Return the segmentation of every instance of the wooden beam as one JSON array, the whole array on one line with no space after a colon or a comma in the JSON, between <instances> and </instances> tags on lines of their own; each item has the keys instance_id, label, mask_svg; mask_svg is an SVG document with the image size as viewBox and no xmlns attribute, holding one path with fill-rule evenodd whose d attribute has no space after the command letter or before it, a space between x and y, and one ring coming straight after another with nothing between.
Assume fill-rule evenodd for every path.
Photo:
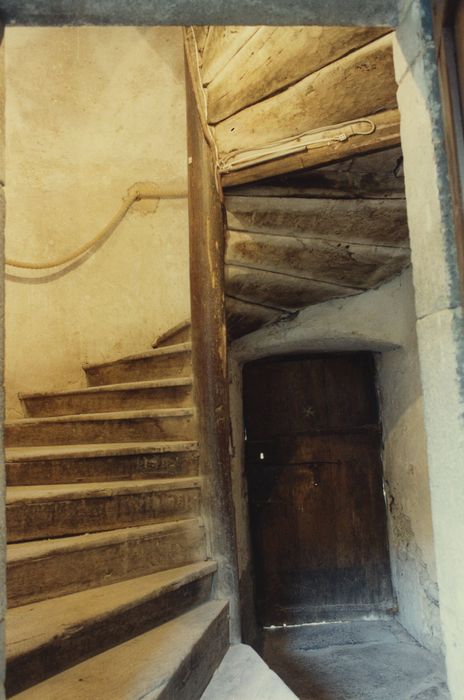
<instances>
[{"instance_id":1,"label":"wooden beam","mask_svg":"<svg viewBox=\"0 0 464 700\"><path fill-rule=\"evenodd\" d=\"M238 303L243 306L243 308L247 307L249 309L260 309L267 313L272 312L280 315L286 313L286 309L282 308L277 305L264 304L256 302L245 301L244 299L240 299L239 297L226 294L226 307L229 302L234 301Z\"/></svg>"},{"instance_id":2,"label":"wooden beam","mask_svg":"<svg viewBox=\"0 0 464 700\"><path fill-rule=\"evenodd\" d=\"M396 108L396 85L394 74L392 51L392 35L388 34L353 52L316 72L283 91L241 111L216 125L215 136L221 157L240 151L257 148L282 139L298 136L314 129L356 119L382 110Z\"/></svg>"},{"instance_id":3,"label":"wooden beam","mask_svg":"<svg viewBox=\"0 0 464 700\"><path fill-rule=\"evenodd\" d=\"M190 71L186 65L189 214L190 274L192 340L192 356L195 403L198 417L199 435L200 466L203 482L202 496L205 520L212 558L218 562L217 591L219 596L229 599L231 607L231 640L239 640L238 573L229 448L230 435L227 348L224 302L224 227L222 207L216 187L213 160L200 123Z\"/></svg>"},{"instance_id":4,"label":"wooden beam","mask_svg":"<svg viewBox=\"0 0 464 700\"><path fill-rule=\"evenodd\" d=\"M211 26L208 35L204 48L202 59L202 82L206 86L217 74L233 57L248 40L251 37L258 31L258 27L254 26Z\"/></svg>"},{"instance_id":5,"label":"wooden beam","mask_svg":"<svg viewBox=\"0 0 464 700\"><path fill-rule=\"evenodd\" d=\"M319 168L280 175L260 182L229 188L227 194L235 196L272 197L363 199L405 199L404 178L402 172L402 148L398 146L389 149L365 155L358 156Z\"/></svg>"},{"instance_id":6,"label":"wooden beam","mask_svg":"<svg viewBox=\"0 0 464 700\"><path fill-rule=\"evenodd\" d=\"M243 267L227 264L225 268L226 282L226 293L252 303L264 305L277 305L288 311L296 311L310 305L336 298L359 294L362 290L294 276L270 271Z\"/></svg>"},{"instance_id":7,"label":"wooden beam","mask_svg":"<svg viewBox=\"0 0 464 700\"><path fill-rule=\"evenodd\" d=\"M277 309L263 305L259 305L244 301L235 297L226 296L225 300L228 332L230 338L235 339L254 331L266 324L274 321L286 314L285 310Z\"/></svg>"},{"instance_id":8,"label":"wooden beam","mask_svg":"<svg viewBox=\"0 0 464 700\"><path fill-rule=\"evenodd\" d=\"M301 277L361 289L370 288L392 274L392 270L400 272L410 261L409 250L397 247L347 243L340 244L337 240L312 239L307 237L270 235L242 232L229 231L227 235L226 264L252 267Z\"/></svg>"},{"instance_id":9,"label":"wooden beam","mask_svg":"<svg viewBox=\"0 0 464 700\"><path fill-rule=\"evenodd\" d=\"M227 212L227 227L233 230L266 234L293 235L303 238L316 238L344 243L361 243L374 245L400 246L408 248L409 242L405 200L381 200L321 199L237 196L226 196L225 201Z\"/></svg>"},{"instance_id":10,"label":"wooden beam","mask_svg":"<svg viewBox=\"0 0 464 700\"><path fill-rule=\"evenodd\" d=\"M203 133L211 150L216 153L216 145L213 137L212 130L207 121L205 97L204 90L201 84L199 66L201 62L201 58L194 28L190 27L185 27L183 32L184 36L184 42L185 62L195 99L195 103Z\"/></svg>"},{"instance_id":11,"label":"wooden beam","mask_svg":"<svg viewBox=\"0 0 464 700\"><path fill-rule=\"evenodd\" d=\"M210 123L215 124L317 71L352 51L376 39L389 31L385 28L359 27L320 27L316 26L280 27L267 27L260 28L222 68L208 85L208 115Z\"/></svg>"},{"instance_id":12,"label":"wooden beam","mask_svg":"<svg viewBox=\"0 0 464 700\"><path fill-rule=\"evenodd\" d=\"M377 114L372 114L366 117L374 123L375 129L373 133L368 135L355 135L343 142L336 142L301 153L288 155L265 163L234 172L222 174L222 185L227 187L254 182L281 174L319 167L359 155L386 149L400 144L400 117L398 109L383 111Z\"/></svg>"},{"instance_id":13,"label":"wooden beam","mask_svg":"<svg viewBox=\"0 0 464 700\"><path fill-rule=\"evenodd\" d=\"M193 27L193 31L195 36L197 48L199 56L201 63L201 58L203 54L204 49L210 27L208 25L198 26L198 25Z\"/></svg>"}]
</instances>

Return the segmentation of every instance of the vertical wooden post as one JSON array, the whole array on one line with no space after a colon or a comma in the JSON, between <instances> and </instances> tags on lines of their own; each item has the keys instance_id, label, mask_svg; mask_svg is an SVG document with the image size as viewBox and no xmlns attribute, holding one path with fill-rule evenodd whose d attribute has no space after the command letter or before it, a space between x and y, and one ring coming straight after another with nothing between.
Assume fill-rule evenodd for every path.
<instances>
[{"instance_id":1,"label":"vertical wooden post","mask_svg":"<svg viewBox=\"0 0 464 700\"><path fill-rule=\"evenodd\" d=\"M186 60L189 216L191 320L192 326L192 355L195 402L199 421L200 467L204 482L203 494L204 514L212 557L218 562L216 592L218 597L229 599L231 615L231 641L240 641L238 606L238 573L229 448L230 432L226 329L224 299L224 225L222 205L216 188L212 153L203 133L188 65Z\"/></svg>"},{"instance_id":2,"label":"vertical wooden post","mask_svg":"<svg viewBox=\"0 0 464 700\"><path fill-rule=\"evenodd\" d=\"M0 610L0 697L4 697L5 668L6 656L5 633L6 597L6 548L5 497L5 468L0 475ZM4 271L4 238L5 216L5 195L4 191L5 177L5 70L4 66L5 54L4 27L0 23L0 266ZM0 455L4 460L3 437L3 425L5 416L4 375L4 322L2 322L0 330L0 376L1 380L0 395L0 420L2 424L0 428ZM4 274L0 282L0 302L1 318L5 319L5 303Z\"/></svg>"}]
</instances>

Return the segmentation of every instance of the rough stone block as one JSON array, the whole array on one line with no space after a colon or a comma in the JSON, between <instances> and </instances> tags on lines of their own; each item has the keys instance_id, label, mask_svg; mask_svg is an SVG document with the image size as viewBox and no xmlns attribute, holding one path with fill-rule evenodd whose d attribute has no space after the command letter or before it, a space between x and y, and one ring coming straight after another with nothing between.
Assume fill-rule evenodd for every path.
<instances>
[{"instance_id":1,"label":"rough stone block","mask_svg":"<svg viewBox=\"0 0 464 700\"><path fill-rule=\"evenodd\" d=\"M421 0L409 0L409 2L403 3L403 8L400 14L399 23L395 33L393 50L395 70L395 78L399 85L405 74L421 54L432 47L430 17L428 13L428 9Z\"/></svg>"},{"instance_id":2,"label":"rough stone block","mask_svg":"<svg viewBox=\"0 0 464 700\"><path fill-rule=\"evenodd\" d=\"M401 139L403 148L408 221L412 254L417 315L421 317L438 310L455 306L459 303L459 282L449 186L447 175L447 163L443 140L440 103L436 93L429 59L422 53L404 77L398 89L398 99L401 115Z\"/></svg>"},{"instance_id":3,"label":"rough stone block","mask_svg":"<svg viewBox=\"0 0 464 700\"><path fill-rule=\"evenodd\" d=\"M417 327L421 360L421 371L424 390L426 425L428 437L429 469L437 563L441 613L445 643L450 689L453 697L460 698L464 685L464 639L462 633L464 626L464 589L462 585L464 574L464 560L462 554L462 544L464 540L464 482L463 478L464 454L464 324L463 308L443 310L419 320Z\"/></svg>"},{"instance_id":4,"label":"rough stone block","mask_svg":"<svg viewBox=\"0 0 464 700\"><path fill-rule=\"evenodd\" d=\"M291 3L283 3L279 0L256 0L251 3L247 0L237 0L233 2L202 0L192 0L186 4L184 0L159 0L155 3L150 0L101 0L91 3L77 3L73 0L62 0L58 5L47 0L5 0L2 4L3 15L8 23L33 25L82 24L147 25L257 24L275 24L364 25L395 25L397 20L397 3L393 0L352 0L348 3L341 3L337 0L295 0Z\"/></svg>"}]
</instances>

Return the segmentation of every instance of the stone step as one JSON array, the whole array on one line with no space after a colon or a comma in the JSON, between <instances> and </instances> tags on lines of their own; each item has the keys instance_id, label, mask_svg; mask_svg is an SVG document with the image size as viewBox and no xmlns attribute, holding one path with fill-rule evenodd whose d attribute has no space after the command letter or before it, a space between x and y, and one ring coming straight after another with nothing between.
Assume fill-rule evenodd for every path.
<instances>
[{"instance_id":1,"label":"stone step","mask_svg":"<svg viewBox=\"0 0 464 700\"><path fill-rule=\"evenodd\" d=\"M91 656L135 637L207 600L211 592L212 578L217 566L214 562L203 562L85 591L12 609L7 612L6 636L7 648L7 695L11 696Z\"/></svg>"},{"instance_id":2,"label":"stone step","mask_svg":"<svg viewBox=\"0 0 464 700\"><path fill-rule=\"evenodd\" d=\"M202 697L201 700L298 700L297 697L279 677L250 646L243 644L238 644L230 647Z\"/></svg>"},{"instance_id":3,"label":"stone step","mask_svg":"<svg viewBox=\"0 0 464 700\"><path fill-rule=\"evenodd\" d=\"M76 700L191 700L199 700L211 677L220 663L227 648L229 635L228 622L228 604L223 601L212 601L201 605L186 613L124 643L78 664L59 674L14 696L16 700L62 700L67 697Z\"/></svg>"},{"instance_id":4,"label":"stone step","mask_svg":"<svg viewBox=\"0 0 464 700\"><path fill-rule=\"evenodd\" d=\"M131 410L186 407L192 405L192 381L190 377L182 377L161 380L116 384L67 391L26 394L19 394L26 415L30 417L41 417Z\"/></svg>"},{"instance_id":5,"label":"stone step","mask_svg":"<svg viewBox=\"0 0 464 700\"><path fill-rule=\"evenodd\" d=\"M152 344L152 348L164 347L168 345L177 344L190 341L191 339L191 324L190 319L186 319L170 329L168 331L157 336Z\"/></svg>"},{"instance_id":6,"label":"stone step","mask_svg":"<svg viewBox=\"0 0 464 700\"><path fill-rule=\"evenodd\" d=\"M84 484L19 486L7 488L6 504L7 542L20 542L88 533L192 518L200 515L201 480L197 477L171 479Z\"/></svg>"},{"instance_id":7,"label":"stone step","mask_svg":"<svg viewBox=\"0 0 464 700\"><path fill-rule=\"evenodd\" d=\"M42 418L29 418L11 422L5 425L5 446L26 446L93 443L132 442L154 440L190 440L196 437L194 410L190 408L166 409L88 414Z\"/></svg>"},{"instance_id":8,"label":"stone step","mask_svg":"<svg viewBox=\"0 0 464 700\"><path fill-rule=\"evenodd\" d=\"M196 518L187 520L128 528L56 539L14 544L10 544L7 549L7 573L9 606L14 607L83 590L206 560L204 529L202 522Z\"/></svg>"},{"instance_id":9,"label":"stone step","mask_svg":"<svg viewBox=\"0 0 464 700\"><path fill-rule=\"evenodd\" d=\"M6 473L7 485L12 486L42 484L81 483L194 476L198 474L198 443L194 441L184 442L173 442L154 442L70 445L50 446L11 447L6 449Z\"/></svg>"},{"instance_id":10,"label":"stone step","mask_svg":"<svg viewBox=\"0 0 464 700\"><path fill-rule=\"evenodd\" d=\"M191 365L191 343L187 342L154 349L147 352L104 363L84 365L88 386L106 385L115 383L132 382L177 377L190 377L192 372Z\"/></svg>"}]
</instances>

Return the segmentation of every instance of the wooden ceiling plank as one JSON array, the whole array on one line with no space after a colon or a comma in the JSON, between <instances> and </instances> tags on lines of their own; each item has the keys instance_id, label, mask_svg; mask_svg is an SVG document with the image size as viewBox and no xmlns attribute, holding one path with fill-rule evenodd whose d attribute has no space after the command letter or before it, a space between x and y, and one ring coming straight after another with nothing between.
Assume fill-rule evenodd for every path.
<instances>
[{"instance_id":1,"label":"wooden ceiling plank","mask_svg":"<svg viewBox=\"0 0 464 700\"><path fill-rule=\"evenodd\" d=\"M354 288L365 289L372 287L379 280L379 268L401 269L410 263L409 251L401 248L370 245L345 244L340 242L308 239L307 238L258 235L240 232L227 231L225 264L280 273ZM380 274L382 280L385 274Z\"/></svg>"},{"instance_id":2,"label":"wooden ceiling plank","mask_svg":"<svg viewBox=\"0 0 464 700\"><path fill-rule=\"evenodd\" d=\"M270 312L274 312L280 314L287 313L287 310L283 307L268 304L264 304L255 302L248 301L237 296L226 294L225 296L226 300L233 300L240 304L243 308L247 307L251 312L255 311L258 314L258 310L262 309L264 314Z\"/></svg>"},{"instance_id":3,"label":"wooden ceiling plank","mask_svg":"<svg viewBox=\"0 0 464 700\"><path fill-rule=\"evenodd\" d=\"M240 49L258 30L258 26L238 26L230 25L228 26L211 26L205 44L202 57L202 82L206 86L215 76L234 56Z\"/></svg>"},{"instance_id":4,"label":"wooden ceiling plank","mask_svg":"<svg viewBox=\"0 0 464 700\"><path fill-rule=\"evenodd\" d=\"M274 176L311 168L319 167L351 158L355 156L380 151L400 144L400 116L397 108L370 115L365 118L373 122L376 128L372 134L353 136L342 142L336 142L304 152L287 155L271 161L236 171L222 174L222 181L223 187L227 187L254 182Z\"/></svg>"},{"instance_id":5,"label":"wooden ceiling plank","mask_svg":"<svg viewBox=\"0 0 464 700\"><path fill-rule=\"evenodd\" d=\"M199 54L200 60L203 53L209 31L210 28L209 25L198 25L192 27L195 37L197 48Z\"/></svg>"},{"instance_id":6,"label":"wooden ceiling plank","mask_svg":"<svg viewBox=\"0 0 464 700\"><path fill-rule=\"evenodd\" d=\"M367 114L396 107L396 84L394 74L392 51L392 34L387 34L316 72L283 91L249 107L221 122L213 129L221 158L238 150L253 149L283 139L297 136L320 127L333 125L363 117Z\"/></svg>"},{"instance_id":7,"label":"wooden ceiling plank","mask_svg":"<svg viewBox=\"0 0 464 700\"><path fill-rule=\"evenodd\" d=\"M319 168L285 174L259 182L228 188L226 194L233 196L297 197L355 199L405 199L404 178L402 174L402 154L400 145L379 152L358 156Z\"/></svg>"},{"instance_id":8,"label":"wooden ceiling plank","mask_svg":"<svg viewBox=\"0 0 464 700\"><path fill-rule=\"evenodd\" d=\"M226 194L242 196L263 197L309 198L326 199L396 199L405 200L404 190L401 182L398 182L396 189L384 187L388 182L374 173L367 183L364 175L347 173L340 177L332 177L330 173L321 173L321 175L307 176L306 181L282 183L269 183L261 185L246 186L229 189Z\"/></svg>"},{"instance_id":9,"label":"wooden ceiling plank","mask_svg":"<svg viewBox=\"0 0 464 700\"><path fill-rule=\"evenodd\" d=\"M374 173L378 173L383 177L390 175L394 176L397 182L399 182L404 190L403 156L401 146L398 146L383 150L357 156L339 163L333 163L326 166L323 170L330 171L348 171L352 174L368 175L370 178Z\"/></svg>"},{"instance_id":10,"label":"wooden ceiling plank","mask_svg":"<svg viewBox=\"0 0 464 700\"><path fill-rule=\"evenodd\" d=\"M389 32L388 28L356 27L320 27L316 26L276 27L265 26L260 28L240 49L208 85L208 114L210 122L215 124L277 92L282 89L291 85L360 47Z\"/></svg>"},{"instance_id":11,"label":"wooden ceiling plank","mask_svg":"<svg viewBox=\"0 0 464 700\"><path fill-rule=\"evenodd\" d=\"M409 241L405 200L354 200L235 196L226 196L225 203L227 214L227 227L232 230L268 234L285 234L363 244L390 245L408 247Z\"/></svg>"},{"instance_id":12,"label":"wooden ceiling plank","mask_svg":"<svg viewBox=\"0 0 464 700\"><path fill-rule=\"evenodd\" d=\"M296 280L300 280L325 285L335 285L343 289L347 289L351 290L355 289L361 292L366 291L369 287L367 286L344 283L343 280L324 279L320 270L313 270L313 274L308 271L295 271L288 268L286 270L284 265L278 268L277 267L267 266L264 261L261 265L250 263L232 261L225 263L225 268L230 268L247 270L251 272L260 272L278 275L281 279L290 278L291 281ZM264 305L269 307L269 304Z\"/></svg>"},{"instance_id":13,"label":"wooden ceiling plank","mask_svg":"<svg viewBox=\"0 0 464 700\"><path fill-rule=\"evenodd\" d=\"M265 305L257 305L244 300L226 295L225 300L228 336L232 340L252 332L266 324L277 320L288 313L286 310L269 307Z\"/></svg>"},{"instance_id":14,"label":"wooden ceiling plank","mask_svg":"<svg viewBox=\"0 0 464 700\"><path fill-rule=\"evenodd\" d=\"M261 304L277 304L284 307L290 311L296 311L310 305L319 303L331 299L349 296L360 293L360 289L353 289L323 282L301 278L297 278L272 272L248 269L230 265L226 265L225 272L225 284L226 294L238 297Z\"/></svg>"}]
</instances>

